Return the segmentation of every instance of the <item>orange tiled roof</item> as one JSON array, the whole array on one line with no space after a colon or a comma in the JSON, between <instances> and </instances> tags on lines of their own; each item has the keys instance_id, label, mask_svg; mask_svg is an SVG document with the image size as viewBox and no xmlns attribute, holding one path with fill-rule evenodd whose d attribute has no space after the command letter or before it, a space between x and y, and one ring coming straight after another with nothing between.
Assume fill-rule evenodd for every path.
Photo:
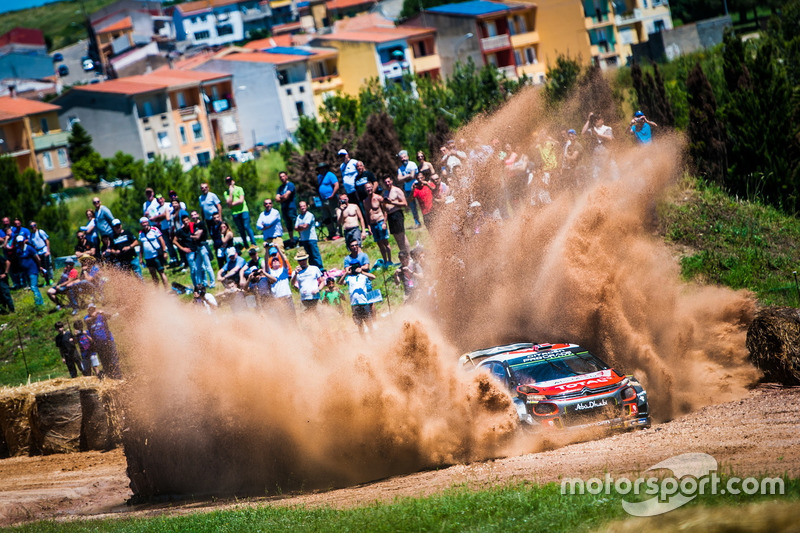
<instances>
[{"instance_id":1,"label":"orange tiled roof","mask_svg":"<svg viewBox=\"0 0 800 533\"><path fill-rule=\"evenodd\" d=\"M361 5L368 4L373 4L378 3L374 0L329 0L325 3L328 10L335 10L344 9Z\"/></svg>"},{"instance_id":2,"label":"orange tiled roof","mask_svg":"<svg viewBox=\"0 0 800 533\"><path fill-rule=\"evenodd\" d=\"M334 32L345 31L352 31L361 30L377 26L387 26L394 27L394 23L390 20L378 13L363 13L356 16L341 19L334 22L333 28Z\"/></svg>"},{"instance_id":3,"label":"orange tiled roof","mask_svg":"<svg viewBox=\"0 0 800 533\"><path fill-rule=\"evenodd\" d=\"M210 81L230 77L230 74L171 69L169 70L159 70L149 74L128 77L94 84L78 86L74 89L94 92L132 95L170 88L177 88L192 85L196 82Z\"/></svg>"},{"instance_id":4,"label":"orange tiled roof","mask_svg":"<svg viewBox=\"0 0 800 533\"><path fill-rule=\"evenodd\" d=\"M173 6L184 14L202 11L217 7L238 3L241 0L196 0L198 1L187 2Z\"/></svg>"},{"instance_id":5,"label":"orange tiled roof","mask_svg":"<svg viewBox=\"0 0 800 533\"><path fill-rule=\"evenodd\" d=\"M287 54L278 54L259 52L253 52L251 53L239 53L231 54L219 59L230 61L237 61L261 63L267 63L279 65L308 60L314 56L306 56Z\"/></svg>"},{"instance_id":6,"label":"orange tiled roof","mask_svg":"<svg viewBox=\"0 0 800 533\"><path fill-rule=\"evenodd\" d=\"M283 34L267 38L251 41L245 44L244 48L255 50L259 50L276 47L288 47L293 46L292 35L288 34Z\"/></svg>"},{"instance_id":7,"label":"orange tiled roof","mask_svg":"<svg viewBox=\"0 0 800 533\"><path fill-rule=\"evenodd\" d=\"M326 40L364 42L381 43L399 39L405 39L422 35L431 34L435 32L435 28L414 28L410 27L394 28L372 27L359 31L350 31L336 32L329 34L320 36L318 39L322 41Z\"/></svg>"},{"instance_id":8,"label":"orange tiled roof","mask_svg":"<svg viewBox=\"0 0 800 533\"><path fill-rule=\"evenodd\" d=\"M133 28L131 16L122 19L110 25L100 29L95 32L99 34L104 33L109 33Z\"/></svg>"},{"instance_id":9,"label":"orange tiled roof","mask_svg":"<svg viewBox=\"0 0 800 533\"><path fill-rule=\"evenodd\" d=\"M17 97L6 96L0 98L0 119L2 121L20 118L30 115L46 112L57 111L61 108L59 106L34 100Z\"/></svg>"}]
</instances>

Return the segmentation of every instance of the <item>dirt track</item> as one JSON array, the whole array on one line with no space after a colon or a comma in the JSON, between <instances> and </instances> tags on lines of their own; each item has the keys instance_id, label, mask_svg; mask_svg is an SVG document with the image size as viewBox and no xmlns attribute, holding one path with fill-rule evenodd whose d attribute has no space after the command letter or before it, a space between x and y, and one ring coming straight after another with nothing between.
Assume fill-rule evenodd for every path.
<instances>
[{"instance_id":1,"label":"dirt track","mask_svg":"<svg viewBox=\"0 0 800 533\"><path fill-rule=\"evenodd\" d=\"M723 472L732 471L739 475L784 474L800 477L800 388L783 389L766 385L753 391L743 400L704 408L682 418L641 431L571 445L544 452L406 475L338 490L289 497L252 499L243 504L217 501L129 507L124 502L130 495L125 469L125 459L121 450L0 460L0 526L46 518L61 519L80 516L122 516L193 512L239 505L277 504L345 507L402 497L425 496L458 484L478 488L521 480L545 483L564 477L589 477L606 472L613 474L641 472L663 459L685 452L704 452L714 456Z\"/></svg>"}]
</instances>

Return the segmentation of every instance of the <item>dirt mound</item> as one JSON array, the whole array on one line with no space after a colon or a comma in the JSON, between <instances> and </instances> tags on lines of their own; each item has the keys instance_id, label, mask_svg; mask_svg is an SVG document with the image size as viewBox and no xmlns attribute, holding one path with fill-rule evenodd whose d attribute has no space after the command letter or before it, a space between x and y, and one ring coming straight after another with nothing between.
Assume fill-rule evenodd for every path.
<instances>
[{"instance_id":1,"label":"dirt mound","mask_svg":"<svg viewBox=\"0 0 800 533\"><path fill-rule=\"evenodd\" d=\"M769 307L759 311L748 330L746 343L752 363L764 373L764 378L769 381L776 381L787 386L793 386L800 385L800 309L784 307Z\"/></svg>"}]
</instances>

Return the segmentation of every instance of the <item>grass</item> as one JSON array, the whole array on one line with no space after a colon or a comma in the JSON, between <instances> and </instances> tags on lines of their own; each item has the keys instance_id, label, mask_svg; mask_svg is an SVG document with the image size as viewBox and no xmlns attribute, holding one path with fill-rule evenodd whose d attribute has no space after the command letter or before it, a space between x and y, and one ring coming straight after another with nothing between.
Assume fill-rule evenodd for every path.
<instances>
[{"instance_id":1,"label":"grass","mask_svg":"<svg viewBox=\"0 0 800 533\"><path fill-rule=\"evenodd\" d=\"M112 3L116 0L68 0L49 4L44 6L3 13L0 17L0 35L16 27L35 28L42 30L47 40L51 40L50 51L57 50L87 37L84 21L84 9L86 14L90 14Z\"/></svg>"},{"instance_id":2,"label":"grass","mask_svg":"<svg viewBox=\"0 0 800 533\"><path fill-rule=\"evenodd\" d=\"M737 289L749 289L755 292L760 302L766 305L783 305L800 306L800 299L793 275L800 267L800 220L782 214L773 208L732 198L717 187L706 185L698 180L686 179L682 183L673 200L662 205L660 212L664 236L668 242L681 246L688 250L681 259L682 272L685 279L728 286Z\"/></svg>"},{"instance_id":3,"label":"grass","mask_svg":"<svg viewBox=\"0 0 800 533\"><path fill-rule=\"evenodd\" d=\"M348 509L265 506L187 515L115 520L81 520L73 522L38 522L15 528L8 531L47 533L53 532L114 531L121 532L168 531L217 532L259 531L338 532L356 531L385 532L420 531L547 531L552 533L589 531L609 522L629 517L621 507L622 496L613 492L609 495L562 495L559 483L540 485L524 482L478 491L459 486L430 497L414 499L409 498ZM730 506L769 501L797 501L800 497L800 481L786 479L784 496L700 495L686 506Z\"/></svg>"}]
</instances>

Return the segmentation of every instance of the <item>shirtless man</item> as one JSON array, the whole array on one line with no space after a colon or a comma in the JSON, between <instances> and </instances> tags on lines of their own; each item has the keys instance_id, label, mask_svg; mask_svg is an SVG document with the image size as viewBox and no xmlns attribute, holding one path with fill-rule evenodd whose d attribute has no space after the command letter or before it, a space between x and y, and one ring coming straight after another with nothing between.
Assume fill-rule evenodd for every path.
<instances>
[{"instance_id":1,"label":"shirtless man","mask_svg":"<svg viewBox=\"0 0 800 533\"><path fill-rule=\"evenodd\" d=\"M409 244L405 235L404 216L403 208L408 205L403 190L394 185L392 177L386 176L383 181L384 185L383 190L383 202L390 233L394 236L400 250L408 252L409 248Z\"/></svg>"},{"instance_id":2,"label":"shirtless man","mask_svg":"<svg viewBox=\"0 0 800 533\"><path fill-rule=\"evenodd\" d=\"M366 196L364 204L368 212L368 220L373 237L379 247L384 264L388 266L392 264L391 251L389 244L389 233L384 214L383 208L384 198L374 193L374 188L373 183L369 182L364 185Z\"/></svg>"},{"instance_id":3,"label":"shirtless man","mask_svg":"<svg viewBox=\"0 0 800 533\"><path fill-rule=\"evenodd\" d=\"M357 240L360 245L362 238L362 233L365 229L365 222L360 208L355 204L349 203L349 199L347 193L340 193L339 208L337 208L337 220L345 235L345 242L349 243L353 240Z\"/></svg>"}]
</instances>

